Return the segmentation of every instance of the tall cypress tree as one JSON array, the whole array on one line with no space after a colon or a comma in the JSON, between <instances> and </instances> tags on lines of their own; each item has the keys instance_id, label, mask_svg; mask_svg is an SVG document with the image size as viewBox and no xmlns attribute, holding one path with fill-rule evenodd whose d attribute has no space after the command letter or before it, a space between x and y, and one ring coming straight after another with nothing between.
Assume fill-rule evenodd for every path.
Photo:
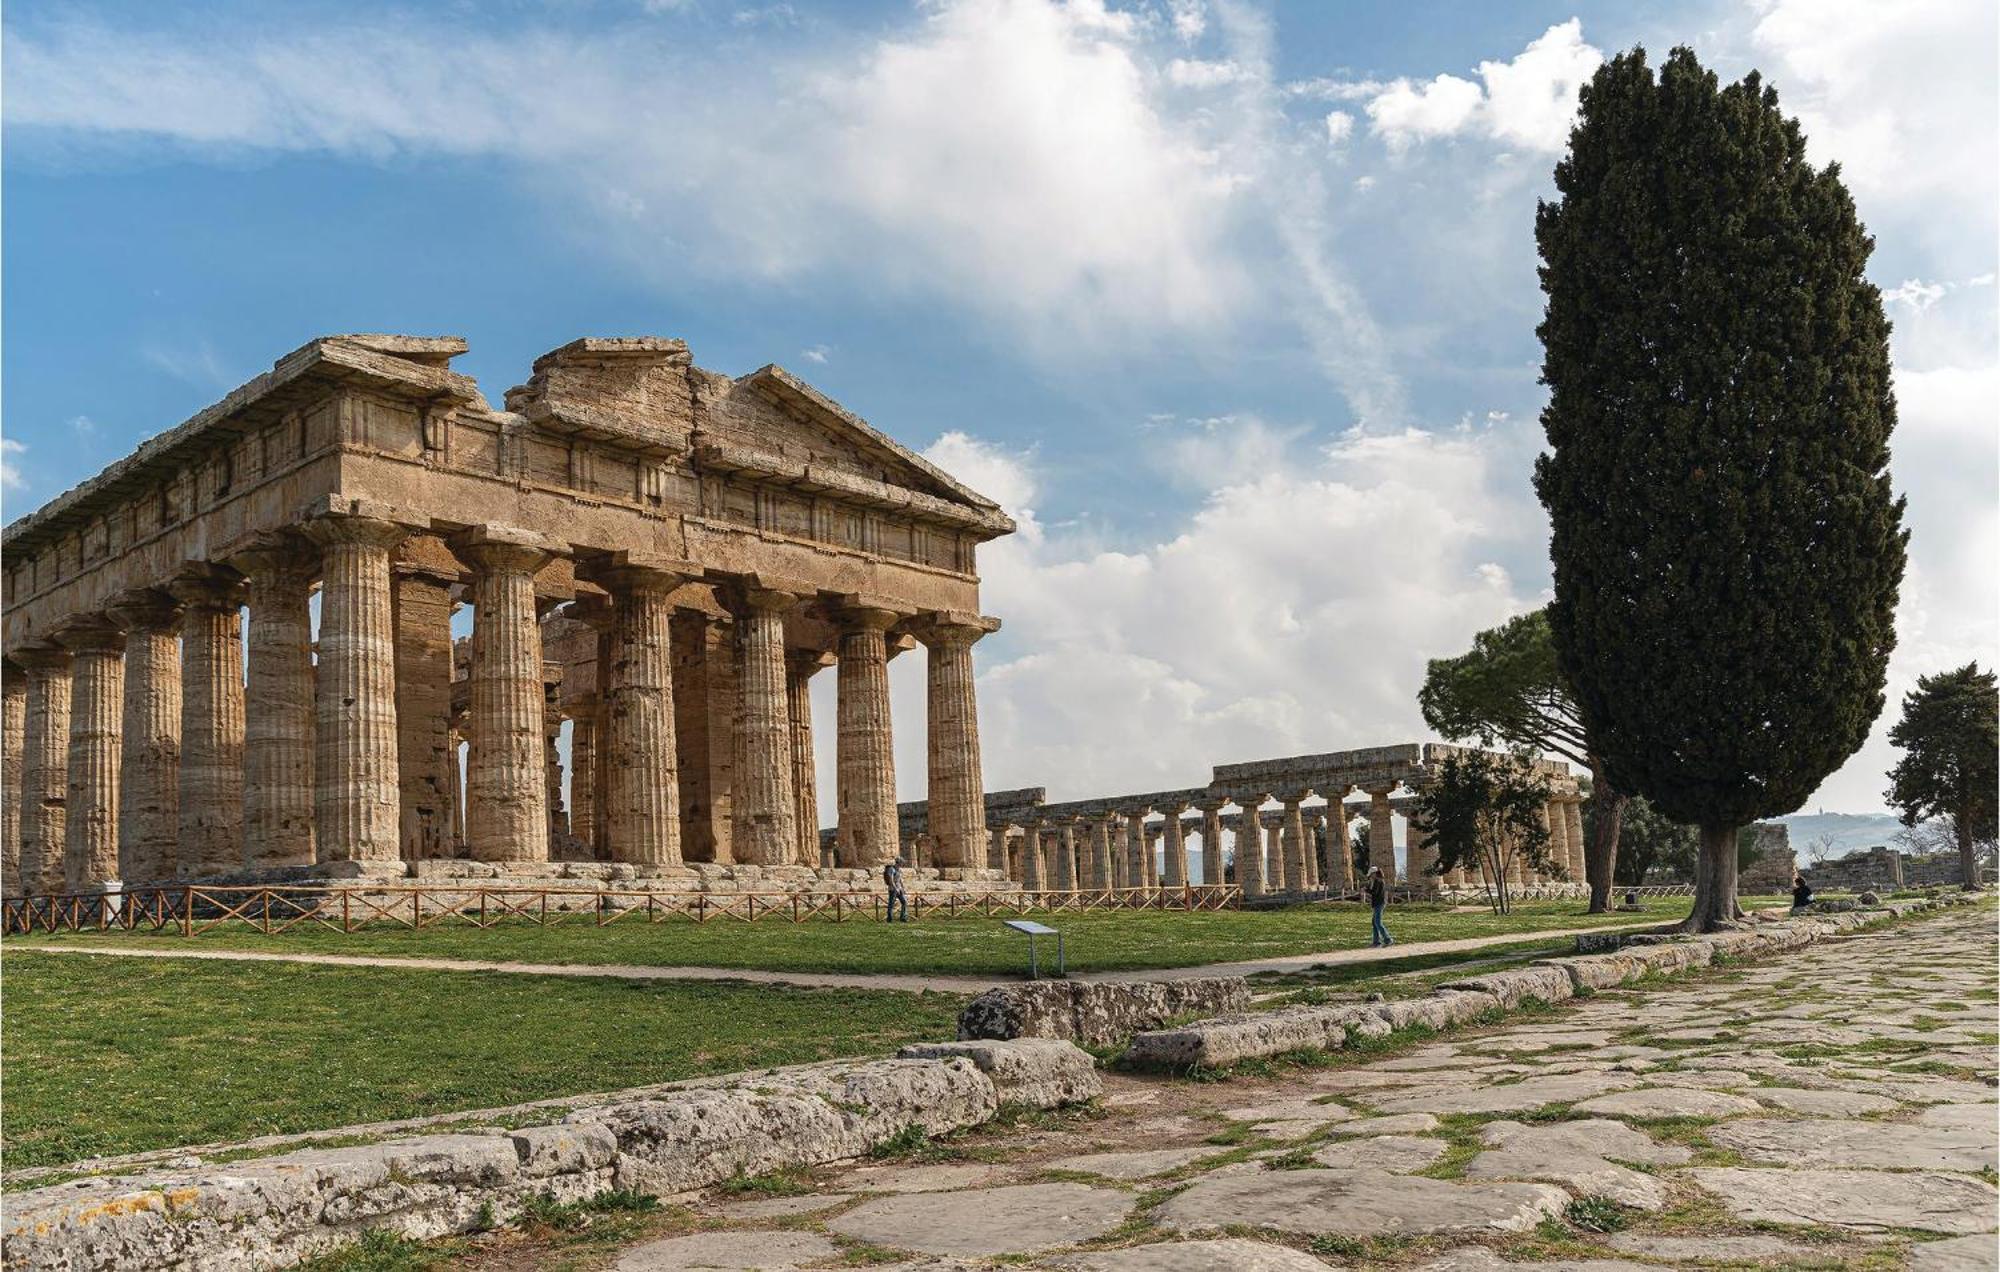
<instances>
[{"instance_id":1,"label":"tall cypress tree","mask_svg":"<svg viewBox=\"0 0 2000 1272\"><path fill-rule=\"evenodd\" d=\"M1702 830L1692 929L1712 929L1736 917L1736 829L1750 821L1792 811L1860 745L1880 710L1907 537L1887 469L1894 412L1885 316L1879 292L1862 274L1872 247L1836 168L1807 164L1802 134L1755 72L1727 88L1680 47L1654 76L1641 49L1608 61L1585 87L1569 153L1554 173L1559 198L1538 208L1536 229L1548 309L1540 327L1550 399L1542 418L1550 448L1536 463L1536 489L1551 518L1555 596L1549 613L1559 659L1611 784Z\"/></svg>"}]
</instances>

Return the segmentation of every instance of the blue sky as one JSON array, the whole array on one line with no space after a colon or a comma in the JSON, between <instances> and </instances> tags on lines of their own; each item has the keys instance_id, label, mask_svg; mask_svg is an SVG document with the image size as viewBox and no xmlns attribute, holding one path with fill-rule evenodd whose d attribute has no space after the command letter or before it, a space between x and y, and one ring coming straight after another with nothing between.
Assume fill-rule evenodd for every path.
<instances>
[{"instance_id":1,"label":"blue sky","mask_svg":"<svg viewBox=\"0 0 2000 1272\"><path fill-rule=\"evenodd\" d=\"M539 353L584 333L682 335L704 365L736 373L777 361L1010 505L1024 530L986 555L987 607L1009 625L980 650L990 784L1047 784L1058 797L1194 783L1213 762L1409 739L1422 663L1544 597L1546 528L1526 483L1538 439L1532 210L1562 143L1577 81L1610 51L1687 42L1726 76L1760 66L1807 125L1816 158L1841 160L1879 245L1873 276L1891 292L1904 420L1895 463L1916 531L1892 695L1924 671L1995 654L1995 37L1992 6L1953 0L1547 5L949 0L863 4L584 0L476 4L98 5L10 4L5 31L5 499L10 520L112 461L316 334L363 329L465 334L473 348L460 362L496 400ZM1888 751L1879 737L1820 794L1828 808L1877 809ZM922 793L919 666L897 662L904 795Z\"/></svg>"}]
</instances>

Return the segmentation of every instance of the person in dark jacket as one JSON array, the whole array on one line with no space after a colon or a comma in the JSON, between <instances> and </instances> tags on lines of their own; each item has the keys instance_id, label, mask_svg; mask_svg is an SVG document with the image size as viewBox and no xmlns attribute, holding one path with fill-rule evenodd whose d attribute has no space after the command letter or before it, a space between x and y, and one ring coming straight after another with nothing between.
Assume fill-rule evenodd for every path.
<instances>
[{"instance_id":1,"label":"person in dark jacket","mask_svg":"<svg viewBox=\"0 0 2000 1272\"><path fill-rule=\"evenodd\" d=\"M907 895L902 874L903 860L899 857L884 865L883 876L888 896L886 921L895 922L900 908L901 922L909 922Z\"/></svg>"},{"instance_id":2,"label":"person in dark jacket","mask_svg":"<svg viewBox=\"0 0 2000 1272\"><path fill-rule=\"evenodd\" d=\"M1813 900L1813 891L1801 874L1795 874L1793 882L1792 895L1793 899L1792 914L1796 915L1805 912Z\"/></svg>"},{"instance_id":3,"label":"person in dark jacket","mask_svg":"<svg viewBox=\"0 0 2000 1272\"><path fill-rule=\"evenodd\" d=\"M1364 889L1372 912L1371 946L1386 946L1394 944L1393 938L1387 932L1383 922L1383 913L1387 893L1386 884L1379 867L1371 867Z\"/></svg>"}]
</instances>

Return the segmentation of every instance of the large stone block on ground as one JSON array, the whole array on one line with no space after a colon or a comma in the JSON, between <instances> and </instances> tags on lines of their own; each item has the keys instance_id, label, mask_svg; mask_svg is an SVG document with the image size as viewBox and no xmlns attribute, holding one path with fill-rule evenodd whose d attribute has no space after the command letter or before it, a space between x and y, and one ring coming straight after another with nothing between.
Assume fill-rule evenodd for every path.
<instances>
[{"instance_id":1,"label":"large stone block on ground","mask_svg":"<svg viewBox=\"0 0 2000 1272\"><path fill-rule=\"evenodd\" d=\"M1996 1165L1995 1108L1984 1105L1986 1126L1976 1129L1900 1123L1850 1121L1741 1119L1716 1125L1707 1132L1715 1143L1739 1152L1752 1161L1787 1166L1867 1168L1885 1170L1936 1170L1974 1172Z\"/></svg>"},{"instance_id":2,"label":"large stone block on ground","mask_svg":"<svg viewBox=\"0 0 2000 1272\"><path fill-rule=\"evenodd\" d=\"M1580 1195L1598 1195L1635 1208L1656 1211L1667 1205L1667 1192L1662 1180L1618 1163L1658 1166L1684 1164L1692 1154L1684 1147L1656 1144L1650 1137L1615 1120L1591 1119L1540 1125L1503 1121L1489 1123L1480 1130L1480 1140L1489 1147L1466 1166L1465 1177L1479 1179L1535 1179L1565 1184Z\"/></svg>"},{"instance_id":3,"label":"large stone block on ground","mask_svg":"<svg viewBox=\"0 0 2000 1272\"><path fill-rule=\"evenodd\" d=\"M1254 1174L1211 1176L1160 1204L1153 1213L1160 1225L1182 1231L1218 1230L1240 1225L1310 1235L1331 1233L1354 1237L1531 1231L1542 1219L1560 1214L1571 1198L1562 1188L1540 1183L1467 1184L1361 1170L1306 1169Z\"/></svg>"},{"instance_id":4,"label":"large stone block on ground","mask_svg":"<svg viewBox=\"0 0 2000 1272\"><path fill-rule=\"evenodd\" d=\"M1062 1256L1045 1265L1071 1272L1323 1272L1327 1265L1311 1255L1286 1247L1248 1240L1227 1239L1156 1243L1096 1253Z\"/></svg>"},{"instance_id":5,"label":"large stone block on ground","mask_svg":"<svg viewBox=\"0 0 2000 1272\"><path fill-rule=\"evenodd\" d=\"M1245 1013L1198 1021L1170 1029L1142 1032L1133 1036L1126 1058L1135 1065L1152 1068L1223 1067L1243 1060L1308 1049L1336 1049L1345 1042L1351 1008L1297 1007L1259 1013Z\"/></svg>"},{"instance_id":6,"label":"large stone block on ground","mask_svg":"<svg viewBox=\"0 0 2000 1272\"><path fill-rule=\"evenodd\" d=\"M1744 1222L1830 1226L1868 1232L1905 1228L1953 1235L1994 1232L2000 1190L1973 1176L1927 1172L1894 1173L1853 1170L1786 1170L1714 1167L1689 1169L1683 1173L1695 1184L1715 1195L1726 1209Z\"/></svg>"},{"instance_id":7,"label":"large stone block on ground","mask_svg":"<svg viewBox=\"0 0 2000 1272\"><path fill-rule=\"evenodd\" d=\"M1044 1038L1022 1038L1011 1040L983 1040L906 1046L898 1052L899 1058L938 1060L961 1058L972 1063L993 1084L999 1102L1043 1109L1087 1102L1102 1094L1102 1083L1092 1056L1069 1041Z\"/></svg>"},{"instance_id":8,"label":"large stone block on ground","mask_svg":"<svg viewBox=\"0 0 2000 1272\"><path fill-rule=\"evenodd\" d=\"M616 1135L620 1150L617 1165L618 1186L664 1195L704 1186L740 1172L753 1175L784 1167L825 1162L861 1155L913 1125L935 1136L987 1121L999 1107L995 1085L969 1059L938 1061L899 1059L776 1072L737 1087L686 1090L575 1111L565 1121L601 1125Z\"/></svg>"},{"instance_id":9,"label":"large stone block on ground","mask_svg":"<svg viewBox=\"0 0 2000 1272\"><path fill-rule=\"evenodd\" d=\"M1248 984L1241 976L1153 981L1042 981L996 987L975 998L961 1013L957 1030L960 1039L1058 1038L1093 1046L1110 1045L1143 1030L1159 1028L1177 1020L1246 1011L1251 1002Z\"/></svg>"},{"instance_id":10,"label":"large stone block on ground","mask_svg":"<svg viewBox=\"0 0 2000 1272\"><path fill-rule=\"evenodd\" d=\"M1574 991L1590 991L1612 988L1640 975L1640 964L1619 951L1560 958L1537 962L1532 966L1557 968L1570 979Z\"/></svg>"},{"instance_id":11,"label":"large stone block on ground","mask_svg":"<svg viewBox=\"0 0 2000 1272\"><path fill-rule=\"evenodd\" d=\"M1492 994L1503 1006L1512 1009L1531 998L1547 1003L1558 1003L1574 996L1571 978L1560 969L1541 965L1531 965L1446 983L1439 988Z\"/></svg>"},{"instance_id":12,"label":"large stone block on ground","mask_svg":"<svg viewBox=\"0 0 2000 1272\"><path fill-rule=\"evenodd\" d=\"M946 1194L901 1195L871 1200L827 1222L828 1231L886 1248L938 1255L975 1257L1027 1253L1075 1244L1101 1236L1122 1224L1132 1205L1131 1193L1072 1183L1053 1183L970 1190Z\"/></svg>"}]
</instances>

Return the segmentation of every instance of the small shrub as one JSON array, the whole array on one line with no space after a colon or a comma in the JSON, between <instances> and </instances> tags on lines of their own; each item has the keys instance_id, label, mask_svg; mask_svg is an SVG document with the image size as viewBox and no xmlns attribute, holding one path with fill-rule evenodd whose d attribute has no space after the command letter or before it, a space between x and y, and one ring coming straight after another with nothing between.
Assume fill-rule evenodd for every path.
<instances>
[{"instance_id":1,"label":"small shrub","mask_svg":"<svg viewBox=\"0 0 2000 1272\"><path fill-rule=\"evenodd\" d=\"M1611 1199L1600 1196L1588 1196L1572 1201L1565 1210L1565 1217L1569 1224L1580 1230L1597 1233L1613 1233L1627 1226L1628 1216L1625 1208Z\"/></svg>"}]
</instances>

